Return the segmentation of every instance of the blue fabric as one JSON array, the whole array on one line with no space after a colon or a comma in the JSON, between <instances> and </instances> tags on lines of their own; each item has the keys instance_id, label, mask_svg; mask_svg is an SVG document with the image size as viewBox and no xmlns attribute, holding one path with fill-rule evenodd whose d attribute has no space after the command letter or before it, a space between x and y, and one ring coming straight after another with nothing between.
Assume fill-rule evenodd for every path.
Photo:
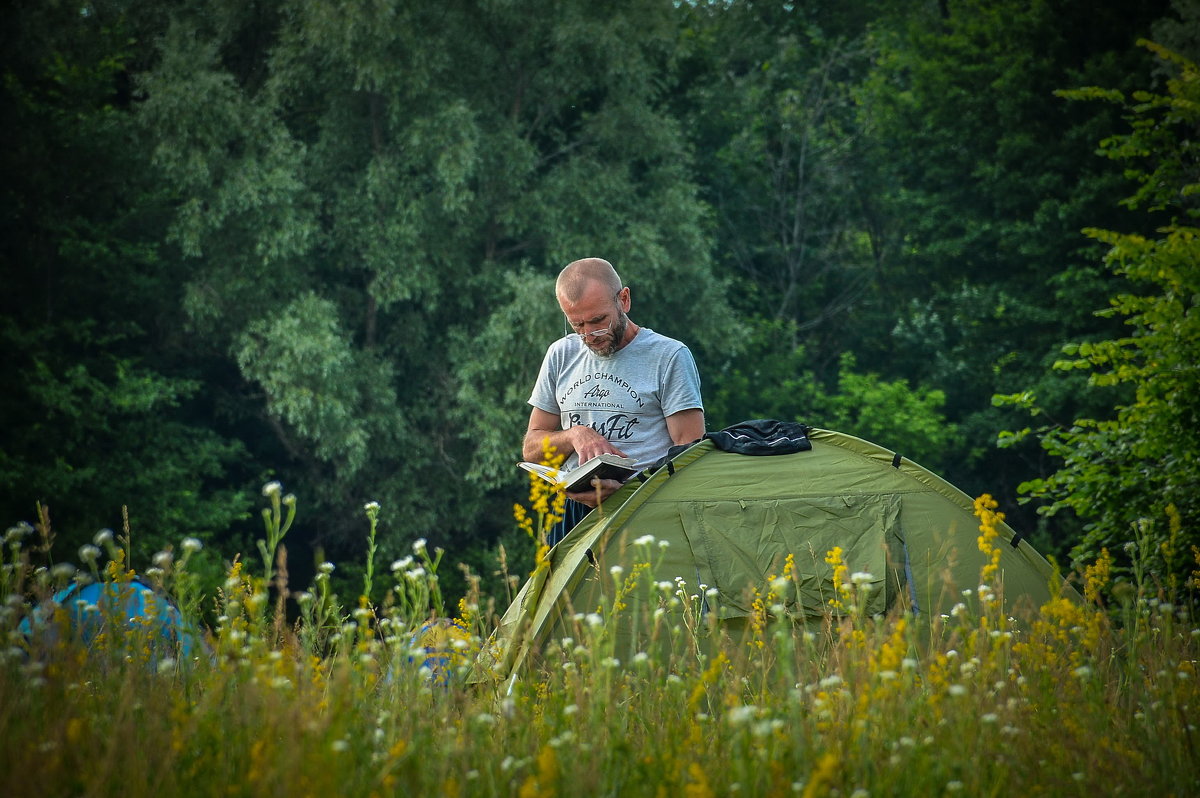
<instances>
[{"instance_id":1,"label":"blue fabric","mask_svg":"<svg viewBox=\"0 0 1200 798\"><path fill-rule=\"evenodd\" d=\"M20 629L28 637L35 632L40 635L56 635L51 619L56 605L61 606L66 612L74 632L85 645L90 645L107 620L122 620L131 625L135 619L152 618L151 628L155 631L158 642L166 647L167 652L186 659L203 646L196 634L185 626L178 609L167 599L139 580L135 579L127 583L93 583L82 587L75 585L60 591L21 622Z\"/></svg>"},{"instance_id":2,"label":"blue fabric","mask_svg":"<svg viewBox=\"0 0 1200 798\"><path fill-rule=\"evenodd\" d=\"M548 532L547 542L550 546L554 546L566 536L568 532L576 526L591 510L589 506L568 498L564 507L564 517Z\"/></svg>"}]
</instances>

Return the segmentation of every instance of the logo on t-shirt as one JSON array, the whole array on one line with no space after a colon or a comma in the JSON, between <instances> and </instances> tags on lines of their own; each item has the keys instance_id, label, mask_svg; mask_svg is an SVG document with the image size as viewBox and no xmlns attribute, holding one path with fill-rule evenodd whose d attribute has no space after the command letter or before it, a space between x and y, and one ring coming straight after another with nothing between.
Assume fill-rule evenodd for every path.
<instances>
[{"instance_id":1,"label":"logo on t-shirt","mask_svg":"<svg viewBox=\"0 0 1200 798\"><path fill-rule=\"evenodd\" d=\"M638 418L626 413L618 413L609 416L606 420L592 422L590 426L608 440L627 440L633 437L635 427L639 422ZM570 426L585 424L580 413L569 413Z\"/></svg>"}]
</instances>

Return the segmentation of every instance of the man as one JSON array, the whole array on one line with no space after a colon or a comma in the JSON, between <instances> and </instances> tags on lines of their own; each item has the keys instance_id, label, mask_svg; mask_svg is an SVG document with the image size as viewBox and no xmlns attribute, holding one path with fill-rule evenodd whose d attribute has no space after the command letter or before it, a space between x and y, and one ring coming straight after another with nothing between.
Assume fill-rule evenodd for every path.
<instances>
[{"instance_id":1,"label":"man","mask_svg":"<svg viewBox=\"0 0 1200 798\"><path fill-rule=\"evenodd\" d=\"M704 435L705 425L698 373L689 349L680 342L633 323L627 315L631 305L630 292L609 262L595 257L571 262L560 274L556 283L556 298L573 333L549 345L529 402L533 407L523 445L524 460L540 461L545 437L567 459L563 467L567 470L605 452L633 458L639 469L654 464L672 445L692 442ZM621 487L615 480L593 480L593 490L568 494L565 518L550 534L548 543L555 544L591 509Z\"/></svg>"}]
</instances>

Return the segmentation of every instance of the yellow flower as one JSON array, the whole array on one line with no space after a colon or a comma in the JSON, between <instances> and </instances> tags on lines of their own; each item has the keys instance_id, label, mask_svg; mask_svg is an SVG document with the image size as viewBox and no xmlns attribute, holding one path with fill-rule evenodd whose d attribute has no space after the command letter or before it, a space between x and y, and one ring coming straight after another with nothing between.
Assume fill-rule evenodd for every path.
<instances>
[{"instance_id":1,"label":"yellow flower","mask_svg":"<svg viewBox=\"0 0 1200 798\"><path fill-rule=\"evenodd\" d=\"M849 601L850 597L849 587L847 587L849 569L843 559L843 550L840 546L836 546L825 556L825 562L833 568L832 582L834 586L835 594L833 598L829 599L828 604L835 610L841 610L845 608L845 602Z\"/></svg>"},{"instance_id":2,"label":"yellow flower","mask_svg":"<svg viewBox=\"0 0 1200 798\"><path fill-rule=\"evenodd\" d=\"M981 583L990 585L999 570L999 566L1001 555L1001 549L995 544L999 536L998 526L1005 518L1005 514L994 511L998 504L990 494L983 494L974 501L974 514L979 518L981 534L977 540L978 548L985 556L985 564L981 571Z\"/></svg>"}]
</instances>

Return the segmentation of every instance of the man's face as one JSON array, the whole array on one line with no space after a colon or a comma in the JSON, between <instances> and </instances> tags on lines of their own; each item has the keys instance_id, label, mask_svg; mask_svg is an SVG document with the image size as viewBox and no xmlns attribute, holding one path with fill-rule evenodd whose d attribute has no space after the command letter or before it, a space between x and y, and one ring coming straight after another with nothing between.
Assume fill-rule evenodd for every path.
<instances>
[{"instance_id":1,"label":"man's face","mask_svg":"<svg viewBox=\"0 0 1200 798\"><path fill-rule=\"evenodd\" d=\"M593 281L576 302L569 302L560 297L560 305L573 332L581 337L585 345L596 354L605 357L610 356L622 346L630 319L626 314L628 299L627 289L623 289L615 295L611 294L606 286Z\"/></svg>"}]
</instances>

